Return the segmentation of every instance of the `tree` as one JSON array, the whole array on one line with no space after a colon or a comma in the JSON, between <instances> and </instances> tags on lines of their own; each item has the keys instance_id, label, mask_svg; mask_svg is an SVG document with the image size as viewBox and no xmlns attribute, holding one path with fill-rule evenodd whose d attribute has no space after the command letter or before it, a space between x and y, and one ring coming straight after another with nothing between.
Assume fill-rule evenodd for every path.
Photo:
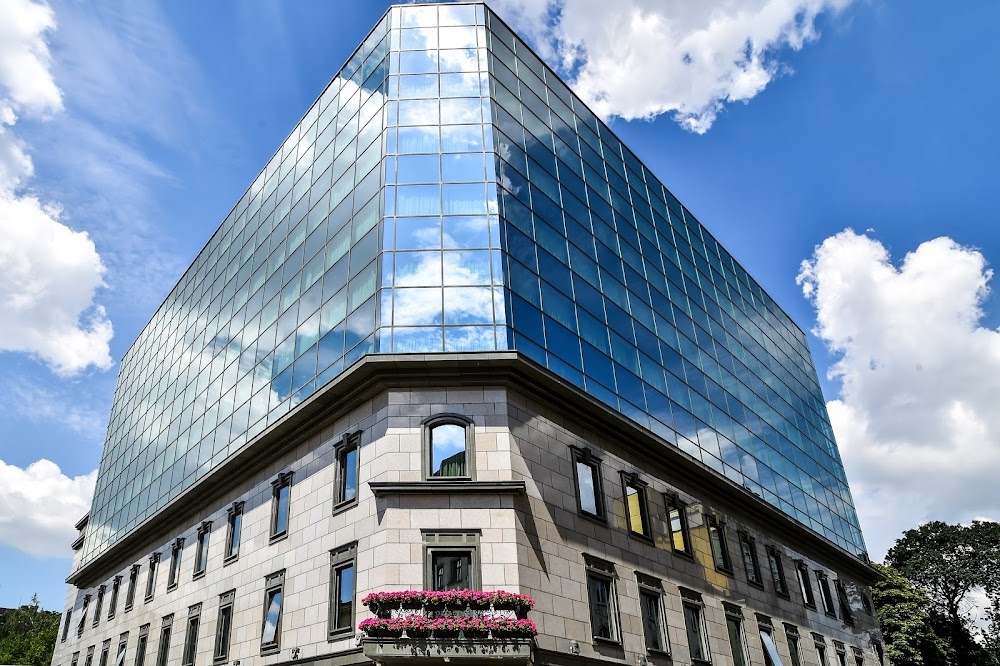
<instances>
[{"instance_id":1,"label":"tree","mask_svg":"<svg viewBox=\"0 0 1000 666\"><path fill-rule=\"evenodd\" d=\"M947 666L953 663L954 654L945 641L935 634L930 614L931 602L925 593L913 585L903 574L889 566L873 564L875 568L884 574L885 578L872 587L872 599L880 623L887 657L894 666Z\"/></svg>"},{"instance_id":2,"label":"tree","mask_svg":"<svg viewBox=\"0 0 1000 666\"><path fill-rule=\"evenodd\" d=\"M51 661L60 624L61 615L57 612L40 609L38 598L36 594L30 603L0 615L0 664L20 664L38 666L48 666Z\"/></svg>"}]
</instances>

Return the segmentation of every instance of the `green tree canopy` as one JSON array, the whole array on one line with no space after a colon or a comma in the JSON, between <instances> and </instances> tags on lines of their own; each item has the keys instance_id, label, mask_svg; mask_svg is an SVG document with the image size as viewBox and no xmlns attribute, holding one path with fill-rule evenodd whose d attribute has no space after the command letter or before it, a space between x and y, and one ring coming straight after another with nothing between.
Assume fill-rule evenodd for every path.
<instances>
[{"instance_id":1,"label":"green tree canopy","mask_svg":"<svg viewBox=\"0 0 1000 666\"><path fill-rule=\"evenodd\" d=\"M41 609L36 594L30 603L9 611L0 616L0 663L40 666L48 666L51 661L60 624L60 613Z\"/></svg>"}]
</instances>

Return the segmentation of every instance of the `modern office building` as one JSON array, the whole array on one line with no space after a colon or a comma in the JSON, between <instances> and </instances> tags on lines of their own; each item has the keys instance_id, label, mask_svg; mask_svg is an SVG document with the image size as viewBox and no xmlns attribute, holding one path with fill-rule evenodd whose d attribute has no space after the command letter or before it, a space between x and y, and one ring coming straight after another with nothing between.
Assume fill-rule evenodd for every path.
<instances>
[{"instance_id":1,"label":"modern office building","mask_svg":"<svg viewBox=\"0 0 1000 666\"><path fill-rule=\"evenodd\" d=\"M873 666L883 659L867 588L874 580L805 336L711 234L509 28L483 4L398 5L391 8L294 129L174 288L123 359L92 508L80 527L54 666L182 666L483 661L547 664L808 664ZM370 592L461 589L509 590L533 596L534 640L488 635L375 638L357 628L372 613L360 601Z\"/></svg>"}]
</instances>

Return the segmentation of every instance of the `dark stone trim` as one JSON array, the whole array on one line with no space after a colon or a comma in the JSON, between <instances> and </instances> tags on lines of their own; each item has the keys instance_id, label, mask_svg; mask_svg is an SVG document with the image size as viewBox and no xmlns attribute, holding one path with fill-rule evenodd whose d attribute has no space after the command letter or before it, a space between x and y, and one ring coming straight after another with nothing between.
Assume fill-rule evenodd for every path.
<instances>
[{"instance_id":1,"label":"dark stone trim","mask_svg":"<svg viewBox=\"0 0 1000 666\"><path fill-rule=\"evenodd\" d=\"M797 550L859 581L870 584L883 577L866 562L794 520L743 487L722 476L698 460L515 351L417 354L376 354L365 356L226 460L95 559L83 564L65 580L76 587L91 587L158 544L162 534L181 521L197 522L206 505L229 492L244 478L265 468L275 459L335 422L338 418L388 389L454 386L504 386L562 412L567 419L610 436L663 474L675 485L687 486L683 490L724 511L745 516Z\"/></svg>"},{"instance_id":2,"label":"dark stone trim","mask_svg":"<svg viewBox=\"0 0 1000 666\"><path fill-rule=\"evenodd\" d=\"M452 494L493 494L526 495L526 485L524 481L489 481L456 480L450 481L367 482L373 493L378 498L395 495L410 495L414 494L425 495Z\"/></svg>"},{"instance_id":3,"label":"dark stone trim","mask_svg":"<svg viewBox=\"0 0 1000 666\"><path fill-rule=\"evenodd\" d=\"M363 650L359 647L336 652L313 656L306 658L276 662L271 666L300 665L321 666L353 666L357 664L371 664L371 661L363 655Z\"/></svg>"}]
</instances>

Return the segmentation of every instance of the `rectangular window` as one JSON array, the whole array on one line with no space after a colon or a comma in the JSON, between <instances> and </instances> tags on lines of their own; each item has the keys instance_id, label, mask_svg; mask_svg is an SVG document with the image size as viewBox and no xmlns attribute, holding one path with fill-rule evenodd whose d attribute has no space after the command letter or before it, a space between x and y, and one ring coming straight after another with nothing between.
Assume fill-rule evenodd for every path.
<instances>
[{"instance_id":1,"label":"rectangular window","mask_svg":"<svg viewBox=\"0 0 1000 666\"><path fill-rule=\"evenodd\" d=\"M815 571L821 594L821 598L823 602L823 609L825 614L831 617L836 617L836 613L827 575L822 571Z\"/></svg>"},{"instance_id":2,"label":"rectangular window","mask_svg":"<svg viewBox=\"0 0 1000 666\"><path fill-rule=\"evenodd\" d=\"M767 626L761 625L759 632L763 650L765 666L783 666L783 662L778 654L777 648L773 636L773 628L769 625Z\"/></svg>"},{"instance_id":3,"label":"rectangular window","mask_svg":"<svg viewBox=\"0 0 1000 666\"><path fill-rule=\"evenodd\" d=\"M589 448L579 449L575 447L570 447L573 453L574 469L577 492L577 503L579 512L590 517L605 520L605 512L601 474L600 459L594 456Z\"/></svg>"},{"instance_id":4,"label":"rectangular window","mask_svg":"<svg viewBox=\"0 0 1000 666\"><path fill-rule=\"evenodd\" d=\"M763 587L763 578L762 580L757 553L755 539L742 531L738 533L739 545L747 579L749 583L756 586Z\"/></svg>"},{"instance_id":5,"label":"rectangular window","mask_svg":"<svg viewBox=\"0 0 1000 666\"><path fill-rule=\"evenodd\" d=\"M356 580L356 556L357 546L356 542L331 551L331 592L329 626L329 637L337 637L353 634L354 629ZM470 560L467 570L472 568Z\"/></svg>"},{"instance_id":6,"label":"rectangular window","mask_svg":"<svg viewBox=\"0 0 1000 666\"><path fill-rule=\"evenodd\" d=\"M72 656L71 661L71 666L78 666L80 653L79 652L75 652Z\"/></svg>"},{"instance_id":7,"label":"rectangular window","mask_svg":"<svg viewBox=\"0 0 1000 666\"><path fill-rule=\"evenodd\" d=\"M705 517L708 534L714 562L716 569L728 573L732 573L732 568L726 536L724 523L720 522L715 516L707 515Z\"/></svg>"},{"instance_id":8,"label":"rectangular window","mask_svg":"<svg viewBox=\"0 0 1000 666\"><path fill-rule=\"evenodd\" d=\"M187 622L184 647L182 657L182 666L193 666L197 650L197 646L200 623L201 603L190 606Z\"/></svg>"},{"instance_id":9,"label":"rectangular window","mask_svg":"<svg viewBox=\"0 0 1000 666\"><path fill-rule=\"evenodd\" d=\"M427 419L422 423L423 431L425 476L429 479L475 479L474 450L474 423L465 417L457 414L438 414Z\"/></svg>"},{"instance_id":10,"label":"rectangular window","mask_svg":"<svg viewBox=\"0 0 1000 666\"><path fill-rule=\"evenodd\" d=\"M849 625L854 625L854 617L847 591L843 583L839 578L834 581L842 617L845 623Z\"/></svg>"},{"instance_id":11,"label":"rectangular window","mask_svg":"<svg viewBox=\"0 0 1000 666\"><path fill-rule=\"evenodd\" d=\"M156 666L167 666L168 656L171 637L173 615L171 614L162 618L159 640L157 648L157 655Z\"/></svg>"},{"instance_id":12,"label":"rectangular window","mask_svg":"<svg viewBox=\"0 0 1000 666\"><path fill-rule=\"evenodd\" d=\"M424 533L425 555L425 589L440 591L454 589L479 589L481 584L479 566L479 549L480 535L478 531L457 531L455 532L442 532Z\"/></svg>"},{"instance_id":13,"label":"rectangular window","mask_svg":"<svg viewBox=\"0 0 1000 666\"><path fill-rule=\"evenodd\" d=\"M95 646L88 646L87 653L85 661L85 666L93 666L93 662L94 656Z\"/></svg>"},{"instance_id":14,"label":"rectangular window","mask_svg":"<svg viewBox=\"0 0 1000 666\"><path fill-rule=\"evenodd\" d=\"M595 639L620 643L620 638L615 581L616 575L614 565L610 563L585 554L588 593L592 634Z\"/></svg>"},{"instance_id":15,"label":"rectangular window","mask_svg":"<svg viewBox=\"0 0 1000 666\"><path fill-rule=\"evenodd\" d=\"M687 517L686 506L680 502L678 495L665 495L667 510L667 515L672 545L674 552L692 556L690 535Z\"/></svg>"},{"instance_id":16,"label":"rectangular window","mask_svg":"<svg viewBox=\"0 0 1000 666\"><path fill-rule=\"evenodd\" d=\"M844 643L840 641L834 640L835 653L837 657L837 666L847 666L846 647Z\"/></svg>"},{"instance_id":17,"label":"rectangular window","mask_svg":"<svg viewBox=\"0 0 1000 666\"><path fill-rule=\"evenodd\" d=\"M72 615L72 607L66 611L61 638L61 642L65 642L67 639L71 621Z\"/></svg>"},{"instance_id":18,"label":"rectangular window","mask_svg":"<svg viewBox=\"0 0 1000 666\"><path fill-rule=\"evenodd\" d=\"M194 565L193 578L198 578L204 575L207 569L209 538L212 524L211 521L204 521L198 530L197 536Z\"/></svg>"},{"instance_id":19,"label":"rectangular window","mask_svg":"<svg viewBox=\"0 0 1000 666\"><path fill-rule=\"evenodd\" d=\"M287 535L288 528L290 489L292 478L292 471L281 473L276 480L272 482L272 508L270 537L272 541L279 539Z\"/></svg>"},{"instance_id":20,"label":"rectangular window","mask_svg":"<svg viewBox=\"0 0 1000 666\"><path fill-rule=\"evenodd\" d=\"M167 592L177 588L180 574L180 567L183 550L184 538L177 538L174 543L171 550L171 559L168 573Z\"/></svg>"},{"instance_id":21,"label":"rectangular window","mask_svg":"<svg viewBox=\"0 0 1000 666\"><path fill-rule=\"evenodd\" d=\"M137 580L141 565L137 564L131 567L129 575L129 579L124 610L127 612L133 608L137 586Z\"/></svg>"},{"instance_id":22,"label":"rectangular window","mask_svg":"<svg viewBox=\"0 0 1000 666\"><path fill-rule=\"evenodd\" d=\"M106 585L102 585L98 588L95 605L93 624L94 627L98 626L100 619L106 589Z\"/></svg>"},{"instance_id":23,"label":"rectangular window","mask_svg":"<svg viewBox=\"0 0 1000 666\"><path fill-rule=\"evenodd\" d=\"M769 568L775 592L779 596L788 597L789 593L782 562L780 555L774 546L767 545L766 550Z\"/></svg>"},{"instance_id":24,"label":"rectangular window","mask_svg":"<svg viewBox=\"0 0 1000 666\"><path fill-rule=\"evenodd\" d=\"M284 569L268 576L265 580L265 589L264 610L261 639L261 654L278 652L280 648L281 627L283 598Z\"/></svg>"},{"instance_id":25,"label":"rectangular window","mask_svg":"<svg viewBox=\"0 0 1000 666\"><path fill-rule=\"evenodd\" d=\"M795 560L795 566L796 574L803 600L805 606L815 609L816 607L815 599L809 575L808 569L804 562L800 560Z\"/></svg>"},{"instance_id":26,"label":"rectangular window","mask_svg":"<svg viewBox=\"0 0 1000 666\"><path fill-rule=\"evenodd\" d=\"M135 666L144 666L147 649L149 626L149 624L145 624L140 627L136 648L136 653Z\"/></svg>"},{"instance_id":27,"label":"rectangular window","mask_svg":"<svg viewBox=\"0 0 1000 666\"><path fill-rule=\"evenodd\" d=\"M109 620L115 617L117 604L118 602L122 578L122 575L118 575L113 578L111 595L109 601L109 607L107 616Z\"/></svg>"},{"instance_id":28,"label":"rectangular window","mask_svg":"<svg viewBox=\"0 0 1000 666\"><path fill-rule=\"evenodd\" d=\"M337 463L334 507L335 511L357 504L358 496L359 462L359 446L361 431L350 434L344 434L341 443L334 449Z\"/></svg>"},{"instance_id":29,"label":"rectangular window","mask_svg":"<svg viewBox=\"0 0 1000 666\"><path fill-rule=\"evenodd\" d=\"M693 663L705 664L710 663L709 650L706 638L707 634L704 623L704 609L700 594L685 588L680 588L682 599L685 628L690 658Z\"/></svg>"},{"instance_id":30,"label":"rectangular window","mask_svg":"<svg viewBox=\"0 0 1000 666\"><path fill-rule=\"evenodd\" d=\"M156 575L160 558L160 553L153 553L149 559L149 570L147 576L147 581L145 595L145 601L148 602L153 599L155 590Z\"/></svg>"},{"instance_id":31,"label":"rectangular window","mask_svg":"<svg viewBox=\"0 0 1000 666\"><path fill-rule=\"evenodd\" d=\"M648 652L669 654L669 640L664 621L663 604L662 599L663 593L661 581L636 572L639 589L640 610L643 627L643 634L646 648Z\"/></svg>"},{"instance_id":32,"label":"rectangular window","mask_svg":"<svg viewBox=\"0 0 1000 666\"><path fill-rule=\"evenodd\" d=\"M864 654L862 649L856 646L852 646L852 651L854 658L856 666L864 666Z\"/></svg>"},{"instance_id":33,"label":"rectangular window","mask_svg":"<svg viewBox=\"0 0 1000 666\"><path fill-rule=\"evenodd\" d=\"M743 621L742 612L740 608L724 602L727 631L729 638L731 652L733 659L734 666L749 666L747 655L748 651L743 626Z\"/></svg>"},{"instance_id":34,"label":"rectangular window","mask_svg":"<svg viewBox=\"0 0 1000 666\"><path fill-rule=\"evenodd\" d=\"M650 526L647 493L647 484L639 480L638 474L622 472L622 478L626 509L627 521L630 533L635 536L651 539L652 535Z\"/></svg>"},{"instance_id":35,"label":"rectangular window","mask_svg":"<svg viewBox=\"0 0 1000 666\"><path fill-rule=\"evenodd\" d=\"M116 656L115 666L124 666L128 636L128 631L120 635Z\"/></svg>"},{"instance_id":36,"label":"rectangular window","mask_svg":"<svg viewBox=\"0 0 1000 666\"><path fill-rule=\"evenodd\" d=\"M226 546L224 554L224 559L227 563L233 561L238 558L240 543L242 518L244 502L240 501L234 503L227 511L228 515L227 526L227 535Z\"/></svg>"},{"instance_id":37,"label":"rectangular window","mask_svg":"<svg viewBox=\"0 0 1000 666\"><path fill-rule=\"evenodd\" d=\"M215 643L213 653L213 662L225 662L229 660L229 656L233 621L233 615L235 595L235 589L220 595L220 603L217 623Z\"/></svg>"},{"instance_id":38,"label":"rectangular window","mask_svg":"<svg viewBox=\"0 0 1000 666\"><path fill-rule=\"evenodd\" d=\"M84 598L81 612L81 616L77 626L77 638L81 637L85 628L88 609L91 597L88 593Z\"/></svg>"},{"instance_id":39,"label":"rectangular window","mask_svg":"<svg viewBox=\"0 0 1000 666\"><path fill-rule=\"evenodd\" d=\"M819 666L830 666L827 658L827 649L824 643L815 642L815 645Z\"/></svg>"},{"instance_id":40,"label":"rectangular window","mask_svg":"<svg viewBox=\"0 0 1000 666\"><path fill-rule=\"evenodd\" d=\"M797 627L786 623L784 624L786 639L789 649L790 662L791 666L803 666L799 644L799 636Z\"/></svg>"},{"instance_id":41,"label":"rectangular window","mask_svg":"<svg viewBox=\"0 0 1000 666\"><path fill-rule=\"evenodd\" d=\"M111 641L112 640L108 639L103 642L99 660L99 666L108 666L111 645Z\"/></svg>"}]
</instances>

